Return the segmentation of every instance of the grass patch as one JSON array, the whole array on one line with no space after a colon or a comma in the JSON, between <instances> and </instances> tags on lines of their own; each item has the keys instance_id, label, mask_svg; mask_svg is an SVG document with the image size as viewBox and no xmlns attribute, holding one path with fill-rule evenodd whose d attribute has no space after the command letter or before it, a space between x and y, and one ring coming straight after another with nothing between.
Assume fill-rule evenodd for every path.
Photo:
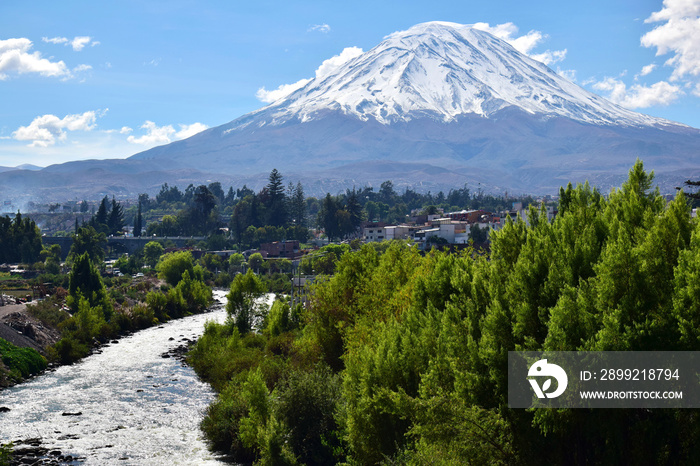
<instances>
[{"instance_id":1,"label":"grass patch","mask_svg":"<svg viewBox=\"0 0 700 466\"><path fill-rule=\"evenodd\" d=\"M20 348L5 340L0 337L0 356L2 361L9 371L9 377L17 382L32 375L37 374L46 368L47 364L47 360L35 350L30 348Z\"/></svg>"}]
</instances>

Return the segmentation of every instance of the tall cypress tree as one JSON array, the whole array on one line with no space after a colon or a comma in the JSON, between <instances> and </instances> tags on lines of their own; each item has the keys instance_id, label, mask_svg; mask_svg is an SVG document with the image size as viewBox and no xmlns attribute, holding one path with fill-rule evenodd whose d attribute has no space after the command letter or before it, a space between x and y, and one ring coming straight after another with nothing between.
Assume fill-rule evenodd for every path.
<instances>
[{"instance_id":1,"label":"tall cypress tree","mask_svg":"<svg viewBox=\"0 0 700 466\"><path fill-rule=\"evenodd\" d=\"M97 228L98 225L106 225L108 221L108 212L109 214L108 199L106 195L102 200L99 207L97 212L94 218L94 224L93 226Z\"/></svg>"},{"instance_id":2,"label":"tall cypress tree","mask_svg":"<svg viewBox=\"0 0 700 466\"><path fill-rule=\"evenodd\" d=\"M139 201L137 215L134 223L134 227L133 236L136 237L140 237L143 228L142 213L142 204L140 199Z\"/></svg>"},{"instance_id":3,"label":"tall cypress tree","mask_svg":"<svg viewBox=\"0 0 700 466\"><path fill-rule=\"evenodd\" d=\"M292 193L292 197L290 203L290 213L297 226L304 227L306 226L306 205L303 187L301 183L298 182Z\"/></svg>"},{"instance_id":4,"label":"tall cypress tree","mask_svg":"<svg viewBox=\"0 0 700 466\"><path fill-rule=\"evenodd\" d=\"M286 201L285 190L283 183L283 178L277 169L273 169L269 176L269 181L267 188L269 199L267 207L268 219L268 225L279 226L286 225L288 216Z\"/></svg>"},{"instance_id":5,"label":"tall cypress tree","mask_svg":"<svg viewBox=\"0 0 700 466\"><path fill-rule=\"evenodd\" d=\"M117 234L123 228L124 224L124 218L123 209L119 203L113 198L112 203L112 207L108 217L107 224L110 234Z\"/></svg>"}]
</instances>

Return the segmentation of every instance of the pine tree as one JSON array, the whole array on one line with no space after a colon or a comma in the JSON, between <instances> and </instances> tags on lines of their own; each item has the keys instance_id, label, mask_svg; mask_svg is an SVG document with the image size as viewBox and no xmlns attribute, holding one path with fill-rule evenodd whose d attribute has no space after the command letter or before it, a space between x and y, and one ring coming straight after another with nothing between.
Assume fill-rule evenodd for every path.
<instances>
[{"instance_id":1,"label":"pine tree","mask_svg":"<svg viewBox=\"0 0 700 466\"><path fill-rule=\"evenodd\" d=\"M137 215L135 220L134 227L133 236L136 237L140 237L142 232L143 227L142 212L142 204L140 200L139 201Z\"/></svg>"},{"instance_id":2,"label":"pine tree","mask_svg":"<svg viewBox=\"0 0 700 466\"><path fill-rule=\"evenodd\" d=\"M268 204L266 205L268 214L268 225L277 226L282 226L286 224L288 216L285 192L282 175L275 169L273 169L269 176L269 182L267 186L266 185L269 198Z\"/></svg>"},{"instance_id":3,"label":"pine tree","mask_svg":"<svg viewBox=\"0 0 700 466\"><path fill-rule=\"evenodd\" d=\"M119 203L113 198L112 203L112 207L108 217L107 224L110 234L114 235L120 232L124 225L124 216L123 209Z\"/></svg>"},{"instance_id":4,"label":"pine tree","mask_svg":"<svg viewBox=\"0 0 700 466\"><path fill-rule=\"evenodd\" d=\"M362 207L359 201L355 188L354 187L349 196L347 201L346 208L350 216L350 224L353 231L359 228L362 222L363 218L363 212Z\"/></svg>"},{"instance_id":5,"label":"pine tree","mask_svg":"<svg viewBox=\"0 0 700 466\"><path fill-rule=\"evenodd\" d=\"M303 187L299 181L296 186L292 191L290 205L290 212L292 219L298 227L306 227L306 205Z\"/></svg>"},{"instance_id":6,"label":"pine tree","mask_svg":"<svg viewBox=\"0 0 700 466\"><path fill-rule=\"evenodd\" d=\"M340 209L337 201L328 192L324 199L318 215L318 223L324 230L327 237L331 240L340 236L338 220L338 212Z\"/></svg>"},{"instance_id":7,"label":"pine tree","mask_svg":"<svg viewBox=\"0 0 700 466\"><path fill-rule=\"evenodd\" d=\"M98 225L106 225L108 220L109 207L108 206L108 199L106 195L102 200L99 207L97 212L94 218L94 224L93 226L97 228Z\"/></svg>"}]
</instances>

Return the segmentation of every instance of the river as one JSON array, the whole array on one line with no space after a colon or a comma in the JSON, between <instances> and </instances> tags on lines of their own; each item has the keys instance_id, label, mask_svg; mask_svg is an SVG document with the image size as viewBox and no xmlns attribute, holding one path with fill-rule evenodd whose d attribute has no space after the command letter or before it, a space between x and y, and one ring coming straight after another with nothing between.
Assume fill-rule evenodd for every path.
<instances>
[{"instance_id":1,"label":"river","mask_svg":"<svg viewBox=\"0 0 700 466\"><path fill-rule=\"evenodd\" d=\"M80 464L109 465L222 464L221 460L208 451L199 427L204 411L216 395L208 385L200 381L192 369L183 365L177 358L162 358L164 353L202 335L206 320L223 322L227 314L221 304L209 312L172 321L161 326L143 330L102 348L100 353L91 355L75 365L60 367L23 384L0 392L0 407L10 408L9 412L0 412L0 443L21 439L41 437L43 446L83 459ZM225 302L225 292L215 291L215 299Z\"/></svg>"}]
</instances>

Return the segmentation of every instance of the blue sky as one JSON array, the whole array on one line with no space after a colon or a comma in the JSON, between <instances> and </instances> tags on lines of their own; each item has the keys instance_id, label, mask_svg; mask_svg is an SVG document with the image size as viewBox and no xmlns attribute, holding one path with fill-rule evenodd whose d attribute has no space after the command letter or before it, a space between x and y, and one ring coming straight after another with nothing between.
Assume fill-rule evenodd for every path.
<instances>
[{"instance_id":1,"label":"blue sky","mask_svg":"<svg viewBox=\"0 0 700 466\"><path fill-rule=\"evenodd\" d=\"M529 54L548 61L550 67L575 80L581 86L638 111L700 128L700 0L591 0L584 2L502 0L478 1L270 1L248 2L220 1L68 1L0 2L0 167L28 163L43 166L73 160L93 158L124 158L154 146L180 139L205 128L220 125L265 105L278 87L312 77L321 64L352 46L367 51L389 34L422 22L437 20L469 24L479 23L509 40Z\"/></svg>"}]
</instances>

